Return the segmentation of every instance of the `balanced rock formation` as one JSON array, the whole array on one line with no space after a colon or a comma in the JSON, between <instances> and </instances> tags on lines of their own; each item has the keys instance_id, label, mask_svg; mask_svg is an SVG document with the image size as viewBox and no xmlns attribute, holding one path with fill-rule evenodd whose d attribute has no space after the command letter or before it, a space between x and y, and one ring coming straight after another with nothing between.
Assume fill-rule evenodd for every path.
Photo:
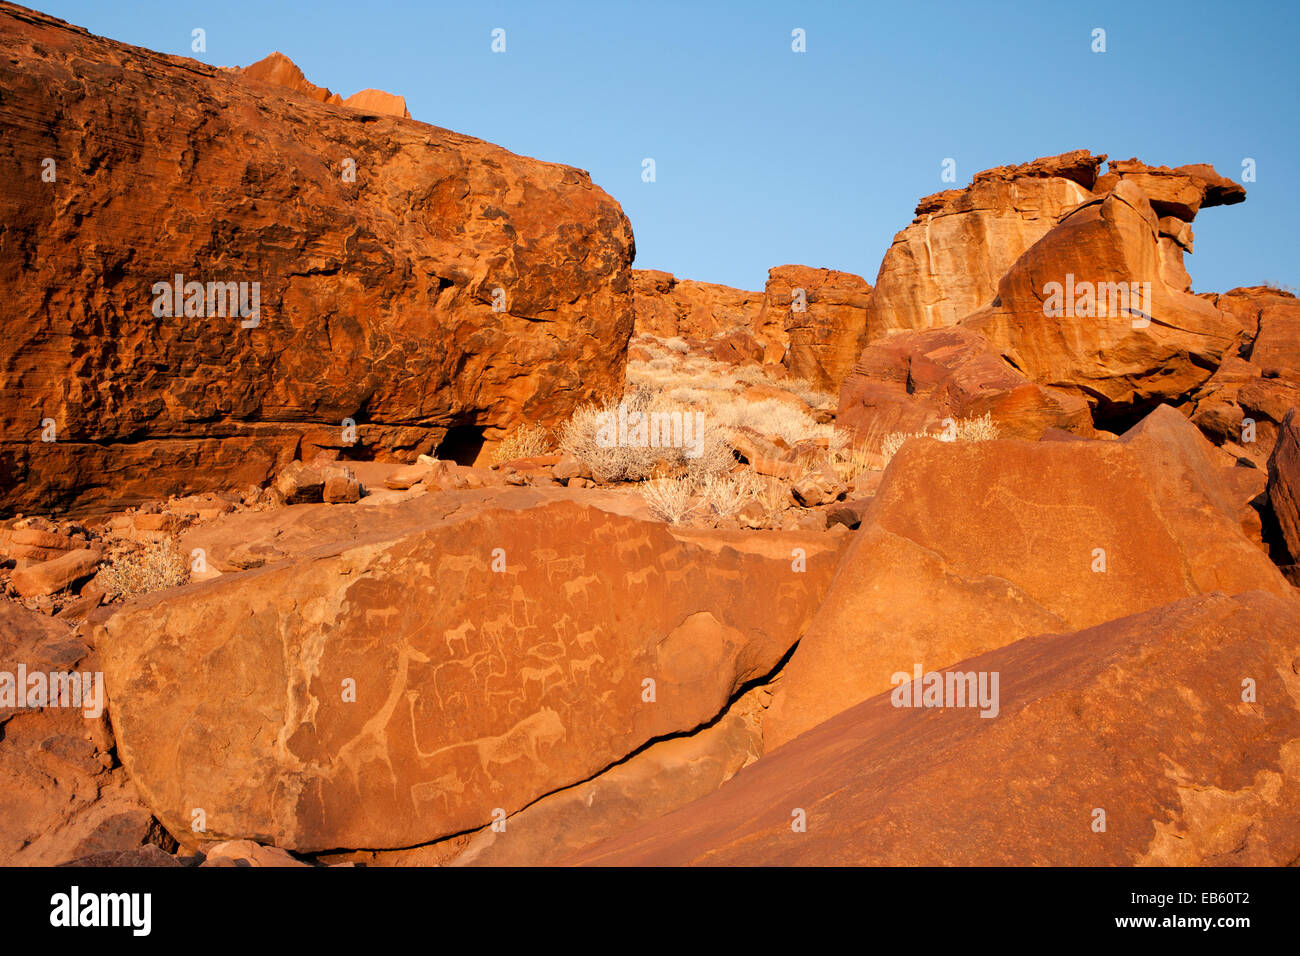
<instances>
[{"instance_id":1,"label":"balanced rock formation","mask_svg":"<svg viewBox=\"0 0 1300 956\"><path fill-rule=\"evenodd\" d=\"M421 495L393 511L397 533L372 532L246 572L140 600L110 618L99 638L119 755L146 802L177 839L187 839L195 811L204 812L207 839L251 839L298 851L408 847L490 824L544 796L585 780L658 738L694 730L719 716L747 683L766 677L794 645L825 591L839 553L838 537L819 533L689 532L565 501L486 509L457 507L438 495Z\"/></svg>"},{"instance_id":2,"label":"balanced rock formation","mask_svg":"<svg viewBox=\"0 0 1300 956\"><path fill-rule=\"evenodd\" d=\"M834 270L797 265L784 265L770 269L758 322L759 335L787 344L783 363L791 374L807 380L815 387L834 392L840 387L862 348L867 327L867 308L873 288L861 276Z\"/></svg>"},{"instance_id":3,"label":"balanced rock formation","mask_svg":"<svg viewBox=\"0 0 1300 956\"><path fill-rule=\"evenodd\" d=\"M1031 637L948 668L950 674L998 676L997 717L985 720L978 708L895 707L892 692L880 694L832 718L741 771L718 791L681 809L575 854L566 862L605 865L761 865L1054 866L1175 865L1286 866L1300 856L1300 609L1295 599L1253 591L1233 598L1219 594L1192 597L1077 632Z\"/></svg>"},{"instance_id":4,"label":"balanced rock formation","mask_svg":"<svg viewBox=\"0 0 1300 956\"><path fill-rule=\"evenodd\" d=\"M948 190L920 200L912 223L898 234L882 260L866 318L867 338L871 341L891 330L950 326L993 302L1001 277L1022 254L1055 227L1062 214L1090 199L1104 155L1095 156L1083 149L1068 153L978 173L967 188Z\"/></svg>"},{"instance_id":5,"label":"balanced rock formation","mask_svg":"<svg viewBox=\"0 0 1300 956\"><path fill-rule=\"evenodd\" d=\"M184 58L165 56L97 37L44 15L3 3L0 8L1 161L14 172L0 183L0 282L7 291L0 326L0 507L32 511L115 506L163 496L264 483L278 466L321 447L363 458L431 453L471 460L523 419L552 425L583 400L620 390L632 317L629 277L634 239L622 209L580 170L521 157L487 143L413 121L343 109Z\"/></svg>"},{"instance_id":6,"label":"balanced rock formation","mask_svg":"<svg viewBox=\"0 0 1300 956\"><path fill-rule=\"evenodd\" d=\"M995 303L963 323L985 334L992 345L1033 382L1075 391L1093 404L1095 422L1131 421L1164 400L1176 399L1202 384L1241 337L1238 323L1201 298L1170 285L1162 278L1158 217L1140 188L1125 178L1108 195L1081 204L1019 258L999 281Z\"/></svg>"},{"instance_id":7,"label":"balanced rock formation","mask_svg":"<svg viewBox=\"0 0 1300 956\"><path fill-rule=\"evenodd\" d=\"M908 440L893 459L813 621L785 670L763 728L767 748L781 745L842 710L888 689L894 673L941 668L1031 635L1085 628L1200 593L1262 590L1285 595L1292 588L1240 527L1239 505L1225 486L1210 443L1178 412L1163 406L1119 441L947 443L929 439Z\"/></svg>"}]
</instances>

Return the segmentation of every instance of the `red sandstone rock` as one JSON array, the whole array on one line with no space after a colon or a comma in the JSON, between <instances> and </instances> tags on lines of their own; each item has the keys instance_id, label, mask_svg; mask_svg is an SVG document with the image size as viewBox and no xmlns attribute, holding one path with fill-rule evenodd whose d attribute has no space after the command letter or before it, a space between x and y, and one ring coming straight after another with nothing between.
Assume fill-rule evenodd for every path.
<instances>
[{"instance_id":1,"label":"red sandstone rock","mask_svg":"<svg viewBox=\"0 0 1300 956\"><path fill-rule=\"evenodd\" d=\"M1161 275L1156 216L1142 191L1130 180L1124 180L1106 197L1080 206L1020 257L999 282L995 304L962 323L985 334L990 344L1033 381L1076 392L1088 399L1098 420L1184 395L1206 381L1213 370L1239 339L1238 323L1202 299L1167 285ZM1130 296L1135 283L1139 295Z\"/></svg>"},{"instance_id":2,"label":"red sandstone rock","mask_svg":"<svg viewBox=\"0 0 1300 956\"><path fill-rule=\"evenodd\" d=\"M1300 405L1286 414L1279 431L1279 436L1268 462L1268 498L1294 564L1300 564Z\"/></svg>"},{"instance_id":3,"label":"red sandstone rock","mask_svg":"<svg viewBox=\"0 0 1300 956\"><path fill-rule=\"evenodd\" d=\"M1002 276L1022 254L1055 227L1060 216L1090 198L1098 167L1105 157L1078 150L1055 157L1047 157L1020 166L1002 167L977 174L967 189L946 191L921 202L913 223L896 235L881 264L866 316L866 343L892 330L950 326L993 302Z\"/></svg>"},{"instance_id":4,"label":"red sandstone rock","mask_svg":"<svg viewBox=\"0 0 1300 956\"><path fill-rule=\"evenodd\" d=\"M14 571L11 580L16 591L23 597L35 597L54 594L77 582L93 575L103 557L99 551L91 549L70 550L56 559L39 563Z\"/></svg>"},{"instance_id":5,"label":"red sandstone rock","mask_svg":"<svg viewBox=\"0 0 1300 956\"><path fill-rule=\"evenodd\" d=\"M234 71L246 78L293 90L319 102L338 105L343 102L341 97L325 88L317 86L308 81L299 67L283 54L277 51L259 61L246 67L238 68Z\"/></svg>"},{"instance_id":6,"label":"red sandstone rock","mask_svg":"<svg viewBox=\"0 0 1300 956\"><path fill-rule=\"evenodd\" d=\"M763 303L763 294L705 282L678 279L669 273L656 270L632 270L632 289L636 320L635 334L648 334L663 338L682 337L709 339L743 328L756 332L756 320Z\"/></svg>"},{"instance_id":7,"label":"red sandstone rock","mask_svg":"<svg viewBox=\"0 0 1300 956\"><path fill-rule=\"evenodd\" d=\"M1086 400L1075 394L1034 384L990 348L987 340L974 330L960 327L896 333L879 339L863 350L840 391L837 424L866 438L874 434L878 438L892 432L936 432L946 420L989 414L1003 436L1035 440L1048 428L1059 428L1089 436L1094 432Z\"/></svg>"},{"instance_id":8,"label":"red sandstone rock","mask_svg":"<svg viewBox=\"0 0 1300 956\"><path fill-rule=\"evenodd\" d=\"M1208 164L1185 165L1175 168L1150 166L1132 158L1128 160L1110 160L1106 173L1097 180L1094 191L1100 193L1112 191L1120 181L1129 181L1140 187L1150 200L1153 207L1159 216L1170 216L1189 223L1201 208L1240 203L1247 197L1245 188L1219 174Z\"/></svg>"},{"instance_id":9,"label":"red sandstone rock","mask_svg":"<svg viewBox=\"0 0 1300 956\"><path fill-rule=\"evenodd\" d=\"M384 91L375 89L365 89L343 100L343 105L371 113L409 119L411 115L407 109L404 97Z\"/></svg>"},{"instance_id":10,"label":"red sandstone rock","mask_svg":"<svg viewBox=\"0 0 1300 956\"><path fill-rule=\"evenodd\" d=\"M874 865L941 866L1286 865L1300 855L1300 775L1293 755L1300 746L1300 711L1295 690L1300 649L1300 612L1295 599L1254 592L1231 598L1218 594L1193 597L1081 631L1028 638L953 666L955 672L999 674L998 715L985 720L978 709L896 707L885 692L823 723L751 765L706 798L571 856L568 863L607 865ZM1257 684L1255 701L1242 702L1245 677ZM803 811L806 828L794 830L795 810ZM1105 831L1095 830L1099 809L1105 812Z\"/></svg>"},{"instance_id":11,"label":"red sandstone rock","mask_svg":"<svg viewBox=\"0 0 1300 956\"><path fill-rule=\"evenodd\" d=\"M780 745L859 701L888 689L890 675L922 665L933 670L1037 633L1088 627L1202 592L1291 591L1272 563L1242 534L1238 504L1223 486L1210 444L1178 412L1162 407L1120 442L907 442L895 456L817 614L785 670L763 730L768 747Z\"/></svg>"},{"instance_id":12,"label":"red sandstone rock","mask_svg":"<svg viewBox=\"0 0 1300 956\"><path fill-rule=\"evenodd\" d=\"M839 387L861 349L867 328L867 310L872 288L862 277L840 271L797 265L786 265L770 268L764 295L762 311L756 322L764 335L779 327L783 328L783 339L788 345L783 363L791 374L806 379L816 387L834 391Z\"/></svg>"},{"instance_id":13,"label":"red sandstone rock","mask_svg":"<svg viewBox=\"0 0 1300 956\"><path fill-rule=\"evenodd\" d=\"M155 497L264 484L279 467L315 448L366 448L372 455L411 458L445 443L468 456L475 444L527 420L553 425L579 403L622 387L625 344L633 329L629 283L633 236L621 208L579 169L521 157L467 136L390 115L359 123L355 112L284 92L193 60L157 54L94 36L42 14L0 6L0 83L8 104L0 119L0 162L19 172L0 181L0 285L6 289L0 376L0 508L109 508ZM253 282L259 283L258 321L237 315L154 316L155 284L172 281L244 283L251 311ZM58 158L56 182L40 181L43 157ZM52 418L57 441L41 441ZM345 419L356 422L352 445Z\"/></svg>"},{"instance_id":14,"label":"red sandstone rock","mask_svg":"<svg viewBox=\"0 0 1300 956\"><path fill-rule=\"evenodd\" d=\"M129 849L159 834L149 811L142 806L123 770L112 759L114 743L105 712L95 713L84 698L81 706L0 707L0 865L51 866L90 853ZM28 674L93 674L100 668L93 652L66 624L0 601L0 669L13 681L21 664Z\"/></svg>"},{"instance_id":15,"label":"red sandstone rock","mask_svg":"<svg viewBox=\"0 0 1300 956\"><path fill-rule=\"evenodd\" d=\"M414 498L391 516L398 533L386 537L372 524L362 541L328 545L317 536L305 558L139 600L112 617L99 639L120 757L147 802L179 839L188 839L192 808L205 808L209 839L253 838L298 851L409 846L490 823L497 807L510 814L548 793L581 781L659 736L694 729L719 714L742 685L769 672L794 643L830 579L839 545L828 535L757 535L740 532L685 532L568 503L514 510L460 510L449 518L438 494ZM655 702L643 701L646 678L655 680ZM355 681L355 702L345 699L348 679Z\"/></svg>"}]
</instances>

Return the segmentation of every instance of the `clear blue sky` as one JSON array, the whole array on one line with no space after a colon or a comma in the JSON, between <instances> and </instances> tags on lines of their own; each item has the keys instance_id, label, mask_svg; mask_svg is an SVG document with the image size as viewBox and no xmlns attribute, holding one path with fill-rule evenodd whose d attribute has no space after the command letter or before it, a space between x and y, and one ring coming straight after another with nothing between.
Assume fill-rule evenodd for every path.
<instances>
[{"instance_id":1,"label":"clear blue sky","mask_svg":"<svg viewBox=\"0 0 1300 956\"><path fill-rule=\"evenodd\" d=\"M751 2L536 2L209 0L42 0L38 8L102 35L168 53L190 55L190 29L204 27L208 51L195 57L216 65L247 65L277 48L298 63L310 80L346 96L368 86L403 94L414 118L498 143L515 152L584 168L624 206L636 233L639 267L760 290L770 266L787 263L832 267L874 278L883 254L921 196L940 190L941 160L955 158L959 186L981 169L1080 148L1167 166L1204 161L1240 181L1244 156L1256 159L1257 176L1243 205L1205 210L1195 222L1196 253L1186 261L1197 292L1270 281L1300 291L1300 133L1297 126L1299 2L911 3ZM506 29L506 53L491 53L491 30ZM806 30L807 53L791 52L791 30ZM657 182L641 182L644 157L656 160ZM1105 28L1107 52L1093 54L1091 33Z\"/></svg>"}]
</instances>

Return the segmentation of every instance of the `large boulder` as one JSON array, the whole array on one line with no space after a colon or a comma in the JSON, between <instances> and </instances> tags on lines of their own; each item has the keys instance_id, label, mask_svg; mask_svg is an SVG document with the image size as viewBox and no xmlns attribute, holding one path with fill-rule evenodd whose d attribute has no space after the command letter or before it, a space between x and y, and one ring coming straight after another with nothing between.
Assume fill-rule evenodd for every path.
<instances>
[{"instance_id":1,"label":"large boulder","mask_svg":"<svg viewBox=\"0 0 1300 956\"><path fill-rule=\"evenodd\" d=\"M967 444L914 439L904 444L893 460L817 614L785 670L763 730L767 747L782 744L840 711L888 688L891 675L918 665L937 669L1037 633L1080 629L1200 593L1264 589L1287 594L1291 587L1240 527L1239 504L1223 485L1212 447L1184 417L1165 406L1120 441L1027 442L1003 440Z\"/></svg>"},{"instance_id":2,"label":"large boulder","mask_svg":"<svg viewBox=\"0 0 1300 956\"><path fill-rule=\"evenodd\" d=\"M833 392L839 388L861 350L867 327L867 308L872 290L870 284L860 276L835 270L798 265L782 265L769 270L758 327L764 335L786 343L783 363L791 374L807 380L816 387Z\"/></svg>"},{"instance_id":3,"label":"large boulder","mask_svg":"<svg viewBox=\"0 0 1300 956\"><path fill-rule=\"evenodd\" d=\"M963 322L982 333L1014 366L1036 383L1076 391L1093 405L1095 423L1117 431L1160 402L1178 399L1206 381L1222 359L1241 342L1240 324L1201 298L1167 284L1161 274L1158 219L1144 193L1130 180L1122 180L1110 194L1079 206L1021 256L999 281L995 303Z\"/></svg>"},{"instance_id":4,"label":"large boulder","mask_svg":"<svg viewBox=\"0 0 1300 956\"><path fill-rule=\"evenodd\" d=\"M265 482L278 466L323 447L406 459L443 447L443 457L472 460L523 419L553 425L584 400L620 389L632 317L629 277L634 238L622 209L581 170L518 156L499 147L423 123L335 106L215 67L98 38L50 17L8 5L0 9L0 86L5 92L0 159L14 173L0 181L0 329L0 509L105 508L158 497ZM176 308L171 288L177 276L201 289ZM243 283L245 312L236 314L226 283Z\"/></svg>"},{"instance_id":5,"label":"large boulder","mask_svg":"<svg viewBox=\"0 0 1300 956\"><path fill-rule=\"evenodd\" d=\"M999 674L996 717L985 719L977 708L894 707L893 692L881 694L827 721L748 767L715 793L574 855L565 862L604 865L877 865L940 866L1289 865L1300 855L1300 614L1296 601L1254 591L1234 598L1219 594L1193 597L1082 631L1028 638L950 668L961 674Z\"/></svg>"},{"instance_id":6,"label":"large boulder","mask_svg":"<svg viewBox=\"0 0 1300 956\"><path fill-rule=\"evenodd\" d=\"M114 756L114 744L105 707L102 676L94 651L63 622L0 600L0 866L51 866L92 853L132 849L150 840L165 838Z\"/></svg>"},{"instance_id":7,"label":"large boulder","mask_svg":"<svg viewBox=\"0 0 1300 956\"><path fill-rule=\"evenodd\" d=\"M895 237L880 266L866 318L868 341L894 330L950 326L993 302L1001 277L1020 256L1055 227L1060 216L1089 199L1104 155L1096 156L1082 149L1060 155L980 172L966 189L952 189L920 200L912 223Z\"/></svg>"},{"instance_id":8,"label":"large boulder","mask_svg":"<svg viewBox=\"0 0 1300 956\"><path fill-rule=\"evenodd\" d=\"M716 718L747 683L769 675L796 642L824 593L840 551L837 538L820 533L690 532L565 501L539 505L537 494L520 507L475 508L440 495L422 495L396 506L380 506L361 533L252 570L142 599L117 613L98 636L120 757L150 808L179 839L198 840L190 828L201 810L206 839L250 839L294 850L409 847L482 826L596 774L658 738L694 730ZM308 505L320 516L340 510Z\"/></svg>"},{"instance_id":9,"label":"large boulder","mask_svg":"<svg viewBox=\"0 0 1300 956\"><path fill-rule=\"evenodd\" d=\"M894 432L936 432L946 420L989 414L1002 436L1036 440L1050 427L1092 436L1093 430L1088 402L1076 394L1035 384L989 347L986 338L972 329L957 327L893 333L877 340L863 350L841 387L836 421L838 426L853 430L864 439Z\"/></svg>"}]
</instances>

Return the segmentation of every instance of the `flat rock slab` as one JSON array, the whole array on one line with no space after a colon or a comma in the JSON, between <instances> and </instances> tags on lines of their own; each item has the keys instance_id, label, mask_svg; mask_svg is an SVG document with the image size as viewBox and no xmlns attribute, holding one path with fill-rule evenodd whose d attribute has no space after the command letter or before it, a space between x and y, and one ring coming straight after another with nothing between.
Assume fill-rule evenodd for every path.
<instances>
[{"instance_id":1,"label":"flat rock slab","mask_svg":"<svg viewBox=\"0 0 1300 956\"><path fill-rule=\"evenodd\" d=\"M250 571L146 598L118 612L98 634L120 758L151 808L178 840L250 839L298 851L408 847L485 825L556 790L589 778L654 739L695 729L716 717L746 683L767 675L797 641L829 583L841 542L823 533L684 532L565 501L538 504L435 515L381 538L332 544Z\"/></svg>"},{"instance_id":2,"label":"flat rock slab","mask_svg":"<svg viewBox=\"0 0 1300 956\"><path fill-rule=\"evenodd\" d=\"M569 863L612 865L1287 865L1300 856L1300 605L1293 599L1253 591L1233 599L1220 594L1195 597L1083 631L1030 638L951 667L951 671L1000 673L998 716L985 719L977 709L894 707L889 691L825 722L741 771L719 790L673 813L567 858ZM1255 681L1254 701L1243 700L1245 679ZM803 833L793 829L797 809L807 820Z\"/></svg>"}]
</instances>

